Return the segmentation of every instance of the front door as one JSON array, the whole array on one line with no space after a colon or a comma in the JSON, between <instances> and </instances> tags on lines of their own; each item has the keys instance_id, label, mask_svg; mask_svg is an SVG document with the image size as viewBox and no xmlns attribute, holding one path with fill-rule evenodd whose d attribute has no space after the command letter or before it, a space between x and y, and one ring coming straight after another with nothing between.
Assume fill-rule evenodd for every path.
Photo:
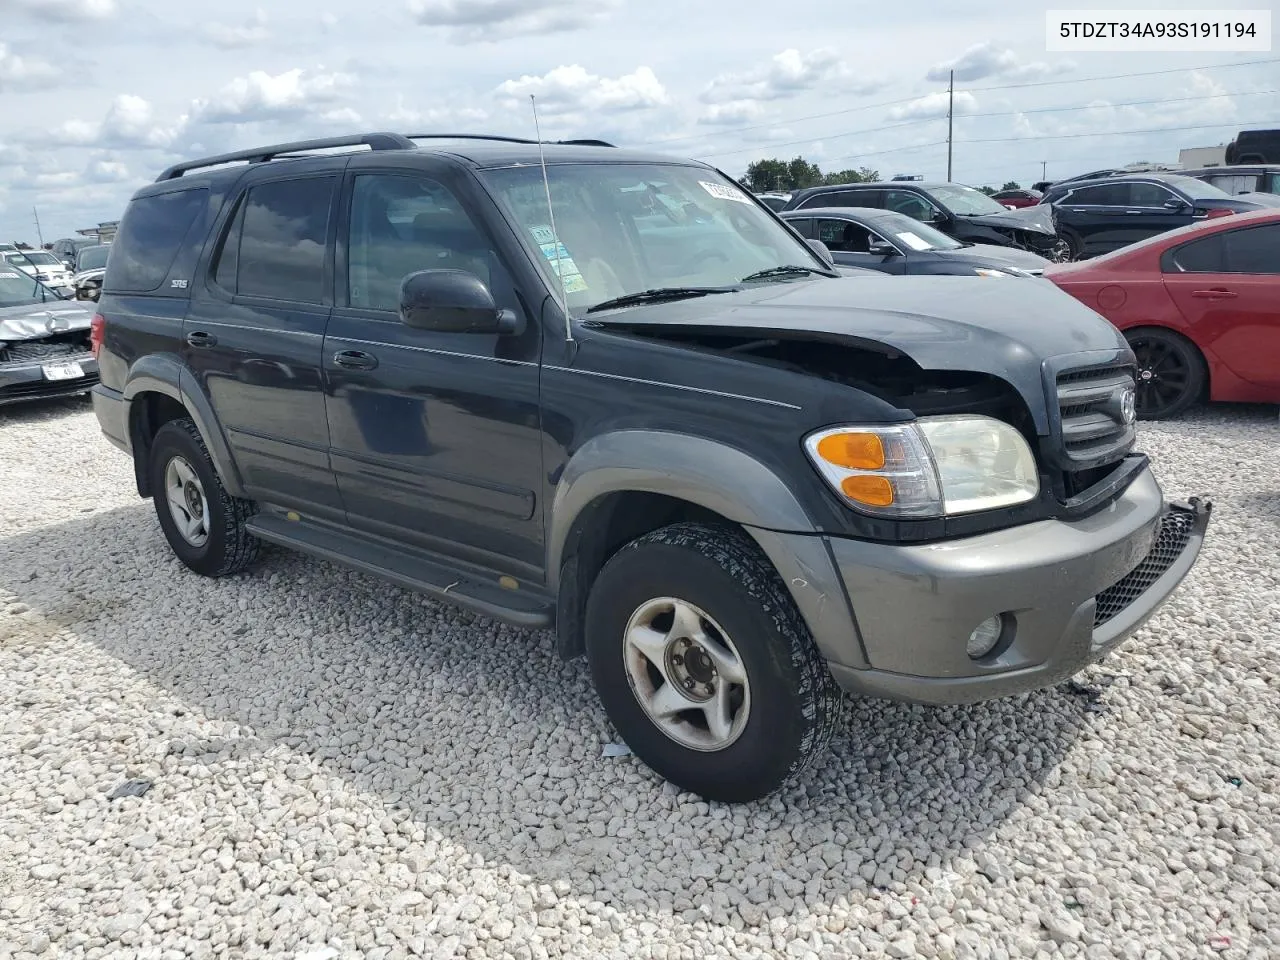
<instances>
[{"instance_id":1,"label":"front door","mask_svg":"<svg viewBox=\"0 0 1280 960\"><path fill-rule=\"evenodd\" d=\"M894 274L906 273L906 258L900 254L871 253L870 248L871 242L889 243L886 239L863 225L842 219L826 218L817 221L818 237L830 250L836 263Z\"/></svg>"},{"instance_id":2,"label":"front door","mask_svg":"<svg viewBox=\"0 0 1280 960\"><path fill-rule=\"evenodd\" d=\"M1179 249L1173 257L1181 272L1167 272L1163 276L1165 286L1182 314L1195 331L1196 339L1204 343L1222 363L1243 380L1265 387L1280 387L1280 225L1270 224L1221 232Z\"/></svg>"},{"instance_id":3,"label":"front door","mask_svg":"<svg viewBox=\"0 0 1280 960\"><path fill-rule=\"evenodd\" d=\"M228 206L206 267L197 277L183 328L183 356L218 415L250 497L341 520L345 514L328 461L329 442L321 374L321 344L330 309L330 293L325 281L327 255L335 217L338 179L337 170L310 177L252 181Z\"/></svg>"},{"instance_id":4,"label":"front door","mask_svg":"<svg viewBox=\"0 0 1280 960\"><path fill-rule=\"evenodd\" d=\"M473 207L466 204L449 168L377 169L373 160L354 161L345 183L334 309L323 346L332 463L351 526L523 578L541 575L543 565L542 506L535 493L543 487L539 403L539 328L518 296L509 271ZM527 324L520 335L442 334L410 328L399 320L399 289L404 276L422 269L470 270L488 284L498 304L523 316Z\"/></svg>"}]
</instances>

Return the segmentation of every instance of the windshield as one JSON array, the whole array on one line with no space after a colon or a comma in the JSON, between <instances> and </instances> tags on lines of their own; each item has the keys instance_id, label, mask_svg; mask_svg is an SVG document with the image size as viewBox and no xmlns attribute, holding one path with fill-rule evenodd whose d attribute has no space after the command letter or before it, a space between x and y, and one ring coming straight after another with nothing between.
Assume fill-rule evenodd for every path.
<instances>
[{"instance_id":1,"label":"windshield","mask_svg":"<svg viewBox=\"0 0 1280 960\"><path fill-rule=\"evenodd\" d=\"M891 212L876 215L870 222L880 232L888 235L911 250L919 251L940 250L952 250L962 248L964 244L924 223L903 215Z\"/></svg>"},{"instance_id":2,"label":"windshield","mask_svg":"<svg viewBox=\"0 0 1280 960\"><path fill-rule=\"evenodd\" d=\"M28 258L24 253L20 252L6 253L4 258L6 262L12 265L23 267L32 265Z\"/></svg>"},{"instance_id":3,"label":"windshield","mask_svg":"<svg viewBox=\"0 0 1280 960\"><path fill-rule=\"evenodd\" d=\"M0 308L30 305L58 299L54 294L33 278L24 273L0 267Z\"/></svg>"},{"instance_id":4,"label":"windshield","mask_svg":"<svg viewBox=\"0 0 1280 960\"><path fill-rule=\"evenodd\" d=\"M60 261L50 253L42 251L30 251L26 253L27 259L40 266L55 265L62 265Z\"/></svg>"},{"instance_id":5,"label":"windshield","mask_svg":"<svg viewBox=\"0 0 1280 960\"><path fill-rule=\"evenodd\" d=\"M1008 213L1007 209L980 191L973 188L956 184L947 184L929 188L929 192L956 216L967 216L1001 214Z\"/></svg>"},{"instance_id":6,"label":"windshield","mask_svg":"<svg viewBox=\"0 0 1280 960\"><path fill-rule=\"evenodd\" d=\"M83 248L78 254L76 268L80 271L104 268L110 248L106 246L96 247Z\"/></svg>"},{"instance_id":7,"label":"windshield","mask_svg":"<svg viewBox=\"0 0 1280 960\"><path fill-rule=\"evenodd\" d=\"M486 171L483 176L493 194L509 214L557 293L558 284L552 263L559 254L570 312L577 312L609 300L659 288L682 287L735 288L752 274L789 264L825 272L830 268L797 236L768 215L732 182L705 168L674 164L589 164L554 164L547 169L560 248L554 244L541 168L526 166ZM808 275L802 269L793 276L767 278L775 283Z\"/></svg>"},{"instance_id":8,"label":"windshield","mask_svg":"<svg viewBox=\"0 0 1280 960\"><path fill-rule=\"evenodd\" d=\"M1201 180L1191 177L1172 176L1166 178L1166 182L1179 190L1193 200L1224 199L1230 199L1230 195L1216 186Z\"/></svg>"}]
</instances>

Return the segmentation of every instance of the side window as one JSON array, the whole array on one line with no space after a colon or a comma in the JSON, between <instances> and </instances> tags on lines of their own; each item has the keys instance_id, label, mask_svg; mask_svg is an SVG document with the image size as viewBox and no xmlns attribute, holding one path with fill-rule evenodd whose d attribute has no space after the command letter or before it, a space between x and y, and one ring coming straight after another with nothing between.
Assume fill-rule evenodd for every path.
<instances>
[{"instance_id":1,"label":"side window","mask_svg":"<svg viewBox=\"0 0 1280 960\"><path fill-rule=\"evenodd\" d=\"M1135 207L1156 208L1160 207L1168 200L1177 199L1174 193L1167 188L1158 184L1141 182L1136 182L1128 185L1130 190L1130 196L1128 204Z\"/></svg>"},{"instance_id":2,"label":"side window","mask_svg":"<svg viewBox=\"0 0 1280 960\"><path fill-rule=\"evenodd\" d=\"M885 208L923 222L928 222L936 218L940 213L937 207L922 195L911 191L887 190L885 194Z\"/></svg>"},{"instance_id":3,"label":"side window","mask_svg":"<svg viewBox=\"0 0 1280 960\"><path fill-rule=\"evenodd\" d=\"M1216 234L1185 245L1172 251L1172 256L1166 255L1165 272L1212 273L1222 272L1223 254L1222 234Z\"/></svg>"},{"instance_id":4,"label":"side window","mask_svg":"<svg viewBox=\"0 0 1280 960\"><path fill-rule=\"evenodd\" d=\"M1257 175L1232 175L1220 174L1205 178L1210 183L1226 193L1233 196L1243 193L1253 192L1259 189L1258 182L1262 179Z\"/></svg>"},{"instance_id":5,"label":"side window","mask_svg":"<svg viewBox=\"0 0 1280 960\"><path fill-rule=\"evenodd\" d=\"M785 221L803 237L811 239L815 238L814 227L814 221L810 218L786 218Z\"/></svg>"},{"instance_id":6,"label":"side window","mask_svg":"<svg viewBox=\"0 0 1280 960\"><path fill-rule=\"evenodd\" d=\"M868 253L872 235L865 227L848 221L838 220L820 220L819 225L819 239L832 251L859 253Z\"/></svg>"},{"instance_id":7,"label":"side window","mask_svg":"<svg viewBox=\"0 0 1280 960\"><path fill-rule=\"evenodd\" d=\"M169 272L183 239L208 202L208 190L203 188L147 196L132 201L126 210L114 241L107 279L107 289L131 292L147 292L156 290Z\"/></svg>"},{"instance_id":8,"label":"side window","mask_svg":"<svg viewBox=\"0 0 1280 960\"><path fill-rule=\"evenodd\" d=\"M1225 267L1226 272L1253 274L1280 274L1280 223L1234 230L1219 235L1223 238Z\"/></svg>"},{"instance_id":9,"label":"side window","mask_svg":"<svg viewBox=\"0 0 1280 960\"><path fill-rule=\"evenodd\" d=\"M1129 204L1129 199L1127 185L1119 184L1105 184L1085 187L1072 191L1065 202L1071 206L1121 206Z\"/></svg>"},{"instance_id":10,"label":"side window","mask_svg":"<svg viewBox=\"0 0 1280 960\"><path fill-rule=\"evenodd\" d=\"M489 286L500 304L507 298L510 281L491 246L452 193L439 182L419 177L390 174L364 174L355 176L349 225L347 302L350 307L391 311L398 310L400 285L407 274L430 269L459 269L473 273Z\"/></svg>"}]
</instances>

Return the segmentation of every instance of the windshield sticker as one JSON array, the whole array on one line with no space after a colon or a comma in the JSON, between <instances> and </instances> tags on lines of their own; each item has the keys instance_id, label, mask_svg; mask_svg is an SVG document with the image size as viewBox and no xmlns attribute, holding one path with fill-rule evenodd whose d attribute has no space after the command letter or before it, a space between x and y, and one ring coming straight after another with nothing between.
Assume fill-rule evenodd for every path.
<instances>
[{"instance_id":1,"label":"windshield sticker","mask_svg":"<svg viewBox=\"0 0 1280 960\"><path fill-rule=\"evenodd\" d=\"M898 239L913 249L919 251L930 249L931 244L910 231L894 234Z\"/></svg>"},{"instance_id":2,"label":"windshield sticker","mask_svg":"<svg viewBox=\"0 0 1280 960\"><path fill-rule=\"evenodd\" d=\"M580 270L572 258L567 248L562 242L557 243L549 227L543 226L531 227L531 233L539 244L540 249L558 275L563 279L564 288L567 293L576 293L588 291L588 287Z\"/></svg>"},{"instance_id":3,"label":"windshield sticker","mask_svg":"<svg viewBox=\"0 0 1280 960\"><path fill-rule=\"evenodd\" d=\"M698 181L708 194L718 199L728 200L750 204L752 200L743 193L735 188L725 184L705 181Z\"/></svg>"},{"instance_id":4,"label":"windshield sticker","mask_svg":"<svg viewBox=\"0 0 1280 960\"><path fill-rule=\"evenodd\" d=\"M0 273L0 279L22 279L22 276L17 273L8 272L4 273Z\"/></svg>"},{"instance_id":5,"label":"windshield sticker","mask_svg":"<svg viewBox=\"0 0 1280 960\"><path fill-rule=\"evenodd\" d=\"M530 228L530 232L535 241L540 244L548 244L555 242L555 236L549 225L535 225Z\"/></svg>"}]
</instances>

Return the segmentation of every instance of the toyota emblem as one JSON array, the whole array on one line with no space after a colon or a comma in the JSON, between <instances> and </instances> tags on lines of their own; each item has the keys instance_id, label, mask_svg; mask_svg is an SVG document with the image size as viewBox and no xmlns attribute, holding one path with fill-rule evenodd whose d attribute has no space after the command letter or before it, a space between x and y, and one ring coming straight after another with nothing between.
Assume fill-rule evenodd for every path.
<instances>
[{"instance_id":1,"label":"toyota emblem","mask_svg":"<svg viewBox=\"0 0 1280 960\"><path fill-rule=\"evenodd\" d=\"M1122 390L1120 401L1120 410L1124 424L1132 424L1136 419L1136 396L1134 388L1127 387Z\"/></svg>"}]
</instances>

